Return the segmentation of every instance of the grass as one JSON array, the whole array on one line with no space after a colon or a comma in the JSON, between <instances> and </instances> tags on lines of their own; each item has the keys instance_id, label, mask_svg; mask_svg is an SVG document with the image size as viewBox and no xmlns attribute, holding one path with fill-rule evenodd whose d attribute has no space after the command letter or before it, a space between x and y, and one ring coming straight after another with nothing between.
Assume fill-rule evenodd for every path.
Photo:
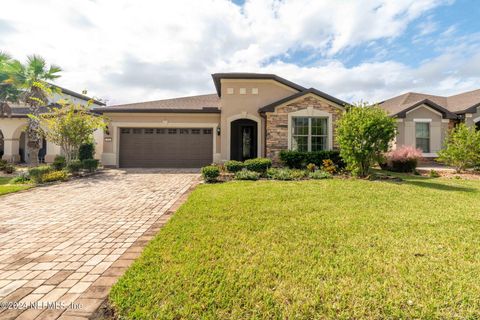
<instances>
[{"instance_id":1,"label":"grass","mask_svg":"<svg viewBox=\"0 0 480 320\"><path fill-rule=\"evenodd\" d=\"M32 185L30 184L9 184L9 181L13 178L9 177L0 177L0 196L6 194L15 192L28 189L32 187Z\"/></svg>"},{"instance_id":2,"label":"grass","mask_svg":"<svg viewBox=\"0 0 480 320\"><path fill-rule=\"evenodd\" d=\"M376 181L330 179L317 181L285 182L272 181L238 182L199 186L110 292L110 301L120 319L382 319L390 318L459 319L480 317L480 192L480 181L408 177L406 181L399 183Z\"/></svg>"}]
</instances>

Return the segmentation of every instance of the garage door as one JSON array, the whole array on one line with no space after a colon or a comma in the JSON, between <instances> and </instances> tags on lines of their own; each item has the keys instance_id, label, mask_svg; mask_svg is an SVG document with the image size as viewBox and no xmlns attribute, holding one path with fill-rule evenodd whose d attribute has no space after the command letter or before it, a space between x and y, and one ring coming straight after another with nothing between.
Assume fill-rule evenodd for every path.
<instances>
[{"instance_id":1,"label":"garage door","mask_svg":"<svg viewBox=\"0 0 480 320\"><path fill-rule=\"evenodd\" d=\"M187 168L200 167L212 163L213 145L213 130L210 128L120 128L120 155L119 155L120 167L168 167Z\"/></svg>"}]
</instances>

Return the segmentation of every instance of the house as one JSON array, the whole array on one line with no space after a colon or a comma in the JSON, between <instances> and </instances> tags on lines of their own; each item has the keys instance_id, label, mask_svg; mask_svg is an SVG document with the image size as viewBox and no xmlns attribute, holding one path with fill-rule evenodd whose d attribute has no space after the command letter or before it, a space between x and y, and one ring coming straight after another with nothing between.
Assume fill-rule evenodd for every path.
<instances>
[{"instance_id":1,"label":"house","mask_svg":"<svg viewBox=\"0 0 480 320\"><path fill-rule=\"evenodd\" d=\"M110 118L108 133L104 136L102 162L105 166L120 167L198 167L215 162L220 162L232 159L241 160L258 157L268 157L278 162L280 150L292 149L306 151L329 150L335 148L334 126L344 110L345 102L313 88L308 89L290 81L272 74L246 73L218 73L212 75L216 92L212 94L95 108L94 111Z\"/></svg>"},{"instance_id":2,"label":"house","mask_svg":"<svg viewBox=\"0 0 480 320\"><path fill-rule=\"evenodd\" d=\"M21 104L11 105L11 115L0 118L0 155L1 159L11 162L24 162L28 160L27 143L24 130L27 124L29 110L27 106ZM67 89L56 86L60 89L60 93L57 93L49 99L49 106L54 105L58 101L62 99L72 101L70 102L86 105L88 101L92 101L94 107L100 107L105 105L104 103L90 98L82 94L77 93ZM42 147L39 152L39 162L52 163L56 155L60 154L60 147L44 139L40 142ZM97 146L96 150L97 156L101 156L103 137L103 132L97 132L95 135ZM45 113L49 109L45 107L40 111Z\"/></svg>"},{"instance_id":3,"label":"house","mask_svg":"<svg viewBox=\"0 0 480 320\"><path fill-rule=\"evenodd\" d=\"M424 157L429 158L437 157L437 152L441 150L448 133L449 129L453 128L457 123L464 122L469 126L473 126L480 127L480 90L475 90L447 97L410 92L398 96L381 102L379 106L385 110L393 117L397 118L397 123L398 133L395 142L396 147L404 145L413 146L422 150Z\"/></svg>"}]
</instances>

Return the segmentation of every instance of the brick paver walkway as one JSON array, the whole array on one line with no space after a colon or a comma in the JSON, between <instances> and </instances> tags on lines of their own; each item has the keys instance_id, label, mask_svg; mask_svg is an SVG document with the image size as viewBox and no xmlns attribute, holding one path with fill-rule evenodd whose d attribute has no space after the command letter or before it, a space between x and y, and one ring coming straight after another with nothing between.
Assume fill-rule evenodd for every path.
<instances>
[{"instance_id":1,"label":"brick paver walkway","mask_svg":"<svg viewBox=\"0 0 480 320\"><path fill-rule=\"evenodd\" d=\"M198 174L193 172L146 170L126 171L111 170L95 176L0 197L0 302L0 319L79 319L88 317L102 302L115 281L141 252L143 247L166 221L171 212L167 212L178 199L198 181Z\"/></svg>"}]
</instances>

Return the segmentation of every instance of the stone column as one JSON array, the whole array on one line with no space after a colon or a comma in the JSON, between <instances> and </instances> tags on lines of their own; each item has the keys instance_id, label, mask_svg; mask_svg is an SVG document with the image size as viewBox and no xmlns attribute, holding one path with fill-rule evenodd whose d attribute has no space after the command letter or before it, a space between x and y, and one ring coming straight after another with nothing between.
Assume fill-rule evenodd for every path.
<instances>
[{"instance_id":1,"label":"stone column","mask_svg":"<svg viewBox=\"0 0 480 320\"><path fill-rule=\"evenodd\" d=\"M8 160L6 161L16 163L20 161L19 146L19 139L10 139L4 138L4 154L2 157L3 160Z\"/></svg>"}]
</instances>

